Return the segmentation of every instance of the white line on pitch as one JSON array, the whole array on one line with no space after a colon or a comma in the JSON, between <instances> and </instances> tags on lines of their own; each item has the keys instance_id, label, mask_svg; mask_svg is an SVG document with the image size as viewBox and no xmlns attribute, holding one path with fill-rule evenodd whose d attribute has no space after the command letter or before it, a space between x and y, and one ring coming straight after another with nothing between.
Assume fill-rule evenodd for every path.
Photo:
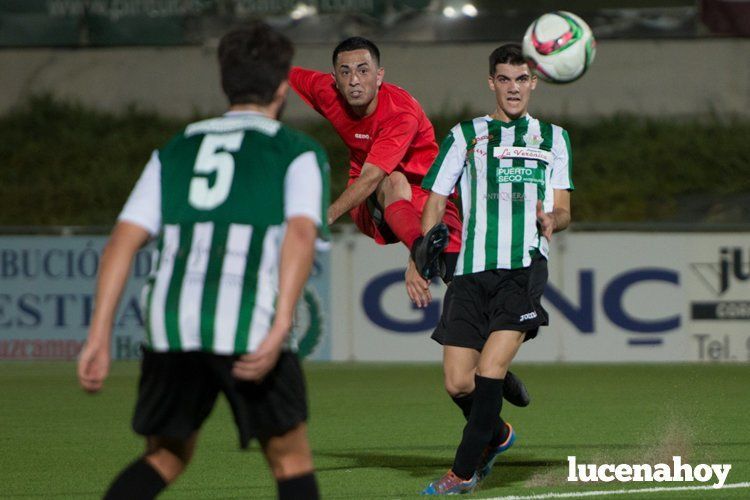
<instances>
[{"instance_id":1,"label":"white line on pitch","mask_svg":"<svg viewBox=\"0 0 750 500\"><path fill-rule=\"evenodd\" d=\"M712 486L692 486L670 487L658 487L635 489L603 490L595 491L560 493L549 493L519 496L505 496L488 498L483 500L538 500L556 498L573 498L594 496L621 495L649 493L656 493L682 491L690 491L709 490L722 491L728 489L750 488L750 482L743 482L741 483L726 484L721 488L715 488Z\"/></svg>"}]
</instances>

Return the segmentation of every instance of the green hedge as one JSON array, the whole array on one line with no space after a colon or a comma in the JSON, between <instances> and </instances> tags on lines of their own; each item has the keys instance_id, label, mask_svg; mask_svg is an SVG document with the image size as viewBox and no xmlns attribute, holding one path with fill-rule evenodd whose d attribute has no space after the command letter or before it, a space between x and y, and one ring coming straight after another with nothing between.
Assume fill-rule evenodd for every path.
<instances>
[{"instance_id":1,"label":"green hedge","mask_svg":"<svg viewBox=\"0 0 750 500\"><path fill-rule=\"evenodd\" d=\"M563 120L558 122L569 130L574 152L574 180L577 189L573 196L574 220L587 222L692 221L747 222L750 187L750 121L707 119L647 119L630 116L616 116L586 123ZM57 101L49 97L35 97L0 118L0 225L110 225L115 218L151 152L182 127L184 123L134 109L118 114L89 109L77 104ZM328 123L321 121L300 126L326 147L331 158L334 197L346 186L348 159L347 151ZM432 117L439 140L457 120L474 115L468 112L461 115Z\"/></svg>"}]
</instances>

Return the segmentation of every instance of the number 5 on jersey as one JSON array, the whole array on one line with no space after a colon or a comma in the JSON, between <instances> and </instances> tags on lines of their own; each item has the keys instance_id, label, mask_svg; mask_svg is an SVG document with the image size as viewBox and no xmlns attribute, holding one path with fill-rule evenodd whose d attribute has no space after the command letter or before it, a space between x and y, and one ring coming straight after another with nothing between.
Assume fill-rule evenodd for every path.
<instances>
[{"instance_id":1,"label":"number 5 on jersey","mask_svg":"<svg viewBox=\"0 0 750 500\"><path fill-rule=\"evenodd\" d=\"M201 210L212 210L226 201L231 189L235 166L234 158L231 153L239 150L244 136L244 131L224 134L207 134L202 142L195 162L194 171L197 175L191 179L189 195L189 201L192 206ZM208 175L216 172L215 182L210 186Z\"/></svg>"}]
</instances>

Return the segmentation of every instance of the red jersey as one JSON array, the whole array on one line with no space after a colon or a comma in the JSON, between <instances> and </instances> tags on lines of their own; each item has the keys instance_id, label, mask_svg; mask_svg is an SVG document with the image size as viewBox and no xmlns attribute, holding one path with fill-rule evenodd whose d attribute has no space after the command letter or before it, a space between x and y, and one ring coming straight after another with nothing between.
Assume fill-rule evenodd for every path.
<instances>
[{"instance_id":1,"label":"red jersey","mask_svg":"<svg viewBox=\"0 0 750 500\"><path fill-rule=\"evenodd\" d=\"M438 153L433 127L420 105L407 91L395 85L383 82L377 94L378 102L375 111L366 117L359 117L352 113L345 99L336 88L333 76L327 73L293 67L289 79L292 87L313 109L329 120L350 151L350 179L358 178L364 163L370 163L377 166L389 174L396 170L402 171L411 184L421 185L422 179L427 173Z\"/></svg>"}]
</instances>

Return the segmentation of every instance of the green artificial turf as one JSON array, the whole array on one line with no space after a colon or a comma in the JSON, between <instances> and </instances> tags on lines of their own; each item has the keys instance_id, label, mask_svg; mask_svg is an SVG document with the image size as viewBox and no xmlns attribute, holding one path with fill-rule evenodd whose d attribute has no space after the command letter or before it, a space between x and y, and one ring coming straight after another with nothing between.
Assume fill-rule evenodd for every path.
<instances>
[{"instance_id":1,"label":"green artificial turf","mask_svg":"<svg viewBox=\"0 0 750 500\"><path fill-rule=\"evenodd\" d=\"M750 364L719 365L695 364L689 365L520 365L514 369L525 381L533 397L531 406L521 409L505 404L502 415L515 426L518 437L515 446L500 458L494 472L472 497L478 498L611 489L684 486L684 483L567 483L567 455L592 463L671 463L671 455L681 455L687 463L732 463L727 483L750 482ZM306 367L311 405L310 433L322 496L330 499L413 498L431 480L449 469L463 424L460 413L443 391L439 365L308 363ZM99 498L114 475L142 451L142 442L130 429L138 367L136 363L116 362L102 394L87 396L77 387L73 363L0 364L0 498ZM227 404L222 398L204 428L193 464L162 498L274 498L276 489L256 444L247 452L240 452ZM629 495L623 498L749 498L750 488L728 490Z\"/></svg>"}]
</instances>

